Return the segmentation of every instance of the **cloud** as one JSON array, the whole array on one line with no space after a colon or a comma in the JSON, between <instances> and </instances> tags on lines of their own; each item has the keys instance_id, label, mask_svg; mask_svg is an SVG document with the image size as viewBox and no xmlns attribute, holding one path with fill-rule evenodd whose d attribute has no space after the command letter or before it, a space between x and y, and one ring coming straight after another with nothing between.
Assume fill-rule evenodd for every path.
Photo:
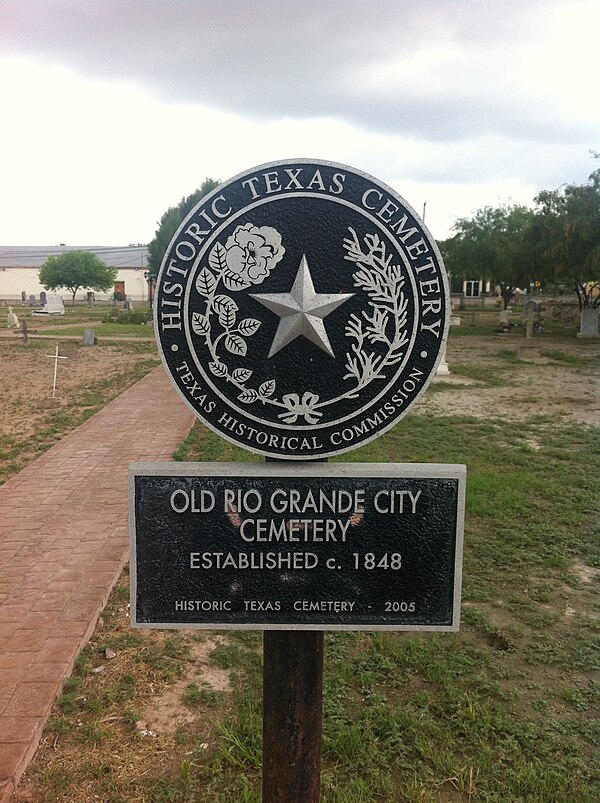
<instances>
[{"instance_id":1,"label":"cloud","mask_svg":"<svg viewBox=\"0 0 600 803\"><path fill-rule=\"evenodd\" d=\"M5 159L0 214L5 234L13 243L112 244L149 241L163 210L194 190L208 176L225 179L253 165L284 158L313 157L351 164L390 183L418 212L427 202L427 221L435 237L445 237L456 217L472 214L479 206L509 199L530 204L536 190L585 179L594 167L587 150L600 148L600 110L596 98L596 41L600 8L589 0L498 0L494 4L471 0L192 0L3 0L0 9L0 103L4 116L0 142Z\"/></svg>"},{"instance_id":2,"label":"cloud","mask_svg":"<svg viewBox=\"0 0 600 803\"><path fill-rule=\"evenodd\" d=\"M556 22L564 19L558 1L538 0L483 3L474 0L446 3L435 0L346 0L337 3L314 0L187 0L139 0L125 3L115 0L55 0L12 0L5 7L0 39L6 53L26 53L54 64L67 65L92 77L135 82L163 102L198 104L235 112L263 122L289 117L336 117L369 131L394 133L435 142L449 142L492 134L539 140L589 142L599 129L596 112L561 115L560 93L540 93L536 81L527 77L556 69L557 58L547 59L553 46L564 48ZM597 4L570 3L570 17L579 9L579 38L591 34L598 19ZM561 57L561 71L571 74L590 64L579 47L570 51L567 66ZM579 76L585 81L588 70L582 69Z\"/></svg>"}]
</instances>

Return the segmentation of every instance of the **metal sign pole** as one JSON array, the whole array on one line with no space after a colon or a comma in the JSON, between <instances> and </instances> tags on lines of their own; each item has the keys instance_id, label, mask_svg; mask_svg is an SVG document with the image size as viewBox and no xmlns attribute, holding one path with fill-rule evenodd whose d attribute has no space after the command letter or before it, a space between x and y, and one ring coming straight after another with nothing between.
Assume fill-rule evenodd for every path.
<instances>
[{"instance_id":1,"label":"metal sign pole","mask_svg":"<svg viewBox=\"0 0 600 803\"><path fill-rule=\"evenodd\" d=\"M317 803L320 799L320 776L322 719L323 657L324 631L302 631L270 630L264 632L263 705L263 764L262 797L263 803Z\"/></svg>"},{"instance_id":2,"label":"metal sign pole","mask_svg":"<svg viewBox=\"0 0 600 803\"><path fill-rule=\"evenodd\" d=\"M263 634L263 756L262 803L319 803L322 732L322 704L324 631L265 630ZM283 462L273 458L266 458L266 463ZM324 459L309 462L328 462Z\"/></svg>"}]
</instances>

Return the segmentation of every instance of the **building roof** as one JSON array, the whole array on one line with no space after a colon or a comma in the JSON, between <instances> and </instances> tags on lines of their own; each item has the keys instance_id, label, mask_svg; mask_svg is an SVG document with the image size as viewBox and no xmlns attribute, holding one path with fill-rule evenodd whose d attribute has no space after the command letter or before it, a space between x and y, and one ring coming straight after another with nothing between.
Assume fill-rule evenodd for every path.
<instances>
[{"instance_id":1,"label":"building roof","mask_svg":"<svg viewBox=\"0 0 600 803\"><path fill-rule=\"evenodd\" d=\"M0 246L0 269L11 268L40 268L49 256L57 256L68 251L80 250L94 253L111 268L130 269L148 268L148 250L146 246L31 246Z\"/></svg>"}]
</instances>

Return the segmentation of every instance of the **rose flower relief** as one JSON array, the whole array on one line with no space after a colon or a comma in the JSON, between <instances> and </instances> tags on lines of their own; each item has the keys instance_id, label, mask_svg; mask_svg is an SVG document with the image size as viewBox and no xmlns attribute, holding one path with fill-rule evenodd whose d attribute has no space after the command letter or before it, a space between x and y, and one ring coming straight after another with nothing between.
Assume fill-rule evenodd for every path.
<instances>
[{"instance_id":1,"label":"rose flower relief","mask_svg":"<svg viewBox=\"0 0 600 803\"><path fill-rule=\"evenodd\" d=\"M247 353L247 338L255 334L261 326L261 321L254 318L244 318L238 321L239 306L232 297L219 291L222 286L231 292L237 292L262 283L281 260L285 252L279 232L268 226L259 227L249 222L236 228L224 245L216 242L208 257L208 267L202 267L196 280L196 291L207 300L204 314L194 313L192 317L192 330L203 338L212 358L208 366L215 376L226 379L240 390L238 400L246 404L261 401L284 407L289 406L271 398L275 392L276 384L274 380L263 382L256 390L246 386L254 371L241 367L229 369L218 352L221 343L230 354L243 358ZM213 329L214 313L223 331L215 336Z\"/></svg>"},{"instance_id":2,"label":"rose flower relief","mask_svg":"<svg viewBox=\"0 0 600 803\"><path fill-rule=\"evenodd\" d=\"M242 282L245 288L253 284L259 284L267 277L286 252L281 243L281 236L274 228L266 226L260 227L255 226L250 222L243 226L239 226L227 240L225 245L227 269ZM231 287L228 289L244 289L241 287Z\"/></svg>"}]
</instances>

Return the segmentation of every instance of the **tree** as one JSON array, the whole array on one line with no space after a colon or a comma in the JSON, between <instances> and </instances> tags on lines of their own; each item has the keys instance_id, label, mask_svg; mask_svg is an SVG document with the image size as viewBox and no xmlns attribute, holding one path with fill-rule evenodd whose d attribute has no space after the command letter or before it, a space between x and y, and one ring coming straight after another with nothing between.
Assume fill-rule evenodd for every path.
<instances>
[{"instance_id":1,"label":"tree","mask_svg":"<svg viewBox=\"0 0 600 803\"><path fill-rule=\"evenodd\" d=\"M532 237L548 269L553 273L555 282L569 287L578 297L579 309L600 307L600 198L600 169L591 174L588 184L581 185L566 185L559 189L541 191L535 198L537 208L532 228Z\"/></svg>"},{"instance_id":2,"label":"tree","mask_svg":"<svg viewBox=\"0 0 600 803\"><path fill-rule=\"evenodd\" d=\"M164 255L171 240L181 223L186 216L203 197L217 187L220 182L211 178L206 178L198 189L187 197L182 198L177 206L168 208L161 218L153 239L148 246L148 263L151 276L155 278L158 274Z\"/></svg>"},{"instance_id":3,"label":"tree","mask_svg":"<svg viewBox=\"0 0 600 803\"><path fill-rule=\"evenodd\" d=\"M495 208L487 206L478 210L472 218L460 218L452 229L457 233L439 245L450 273L455 276L487 278L499 286L504 308L508 306L516 288L526 286L540 275L535 262L535 250L527 236L533 219L533 212L527 206L506 204Z\"/></svg>"},{"instance_id":4,"label":"tree","mask_svg":"<svg viewBox=\"0 0 600 803\"><path fill-rule=\"evenodd\" d=\"M57 256L49 256L39 271L39 281L48 290L55 290L62 287L71 291L74 305L77 291L80 287L101 291L106 290L113 285L117 275L117 269L108 267L98 256L91 252L79 250L69 250Z\"/></svg>"}]
</instances>

